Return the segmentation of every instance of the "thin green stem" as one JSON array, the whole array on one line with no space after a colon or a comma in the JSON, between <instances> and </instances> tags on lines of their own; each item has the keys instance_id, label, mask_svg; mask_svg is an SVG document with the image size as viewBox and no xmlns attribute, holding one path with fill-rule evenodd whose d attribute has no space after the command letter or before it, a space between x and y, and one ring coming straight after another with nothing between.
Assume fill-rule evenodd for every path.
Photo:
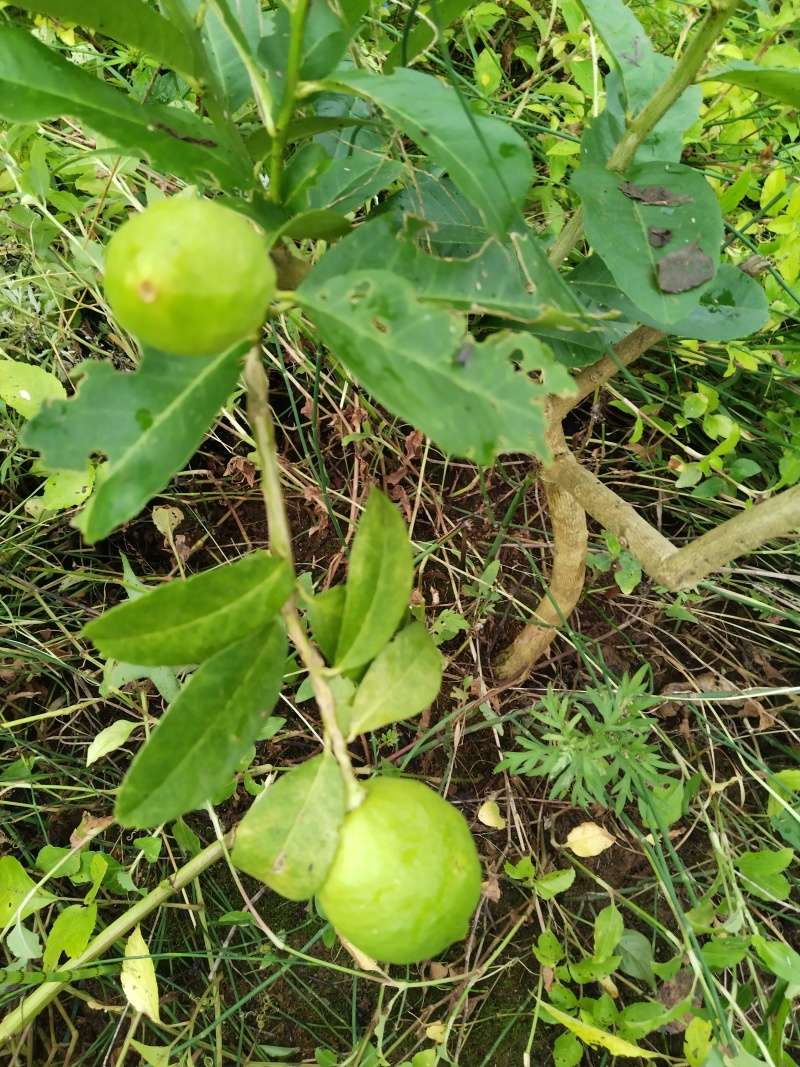
<instances>
[{"instance_id":1,"label":"thin green stem","mask_svg":"<svg viewBox=\"0 0 800 1067\"><path fill-rule=\"evenodd\" d=\"M726 24L735 12L741 0L712 0L709 14L698 29L687 48L666 80L628 127L612 153L606 165L611 171L624 171L632 162L637 151L647 136L693 82ZM583 222L582 209L578 208L553 245L547 257L556 268L564 261L583 235Z\"/></svg>"},{"instance_id":2,"label":"thin green stem","mask_svg":"<svg viewBox=\"0 0 800 1067\"><path fill-rule=\"evenodd\" d=\"M248 416L256 445L261 471L261 488L267 512L271 553L294 568L290 529L284 503L273 423L269 402L269 385L259 346L255 345L248 354L244 371L244 377L248 398ZM345 783L348 810L358 807L366 793L355 778L345 739L335 714L335 699L327 678L325 663L309 639L297 610L295 599L291 596L282 611L288 632L309 675L324 727L325 743L337 760Z\"/></svg>"},{"instance_id":3,"label":"thin green stem","mask_svg":"<svg viewBox=\"0 0 800 1067\"><path fill-rule=\"evenodd\" d=\"M638 115L631 122L622 138L615 148L607 164L609 170L624 171L632 162L637 151L647 136L693 82L729 19L733 16L742 0L712 0L710 12L693 37L686 50L666 80Z\"/></svg>"},{"instance_id":4,"label":"thin green stem","mask_svg":"<svg viewBox=\"0 0 800 1067\"><path fill-rule=\"evenodd\" d=\"M119 918L94 938L82 953L68 964L71 971L81 968L103 954L157 908L178 891L190 883L223 856L223 842L215 841L145 897L133 905ZM0 1022L0 1046L31 1023L37 1016L70 982L71 976L67 981L47 982L37 988Z\"/></svg>"},{"instance_id":5,"label":"thin green stem","mask_svg":"<svg viewBox=\"0 0 800 1067\"><path fill-rule=\"evenodd\" d=\"M300 82L300 71L302 60L302 49L309 4L309 0L296 0L290 15L290 38L284 89L284 93L275 127L271 152L270 177L270 198L276 202L280 202L283 167L283 156L286 145L289 125L294 112L298 89Z\"/></svg>"}]
</instances>

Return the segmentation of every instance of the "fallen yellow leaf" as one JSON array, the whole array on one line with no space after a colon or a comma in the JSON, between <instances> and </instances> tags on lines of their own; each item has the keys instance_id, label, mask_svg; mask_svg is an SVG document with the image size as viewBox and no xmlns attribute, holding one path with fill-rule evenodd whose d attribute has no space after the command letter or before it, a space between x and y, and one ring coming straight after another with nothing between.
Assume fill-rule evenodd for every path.
<instances>
[{"instance_id":1,"label":"fallen yellow leaf","mask_svg":"<svg viewBox=\"0 0 800 1067\"><path fill-rule=\"evenodd\" d=\"M597 856L615 844L617 840L607 831L595 823L582 823L569 833L566 840L566 845L578 856L583 858Z\"/></svg>"}]
</instances>

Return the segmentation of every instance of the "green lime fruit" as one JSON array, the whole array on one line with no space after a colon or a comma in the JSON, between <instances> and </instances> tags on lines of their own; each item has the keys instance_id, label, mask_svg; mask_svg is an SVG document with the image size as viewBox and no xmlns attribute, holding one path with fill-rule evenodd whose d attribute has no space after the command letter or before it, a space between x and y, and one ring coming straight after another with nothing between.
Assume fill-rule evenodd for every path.
<instances>
[{"instance_id":1,"label":"green lime fruit","mask_svg":"<svg viewBox=\"0 0 800 1067\"><path fill-rule=\"evenodd\" d=\"M431 958L465 936L480 896L481 868L473 839L463 814L422 783L395 778L378 778L366 783L367 798L345 818L337 851L318 898L326 915L340 933L357 948L383 963L408 964Z\"/></svg>"},{"instance_id":2,"label":"green lime fruit","mask_svg":"<svg viewBox=\"0 0 800 1067\"><path fill-rule=\"evenodd\" d=\"M242 339L258 333L276 288L275 270L264 239L244 216L211 200L176 197L153 204L123 224L113 236L106 249L104 284L107 300L117 321L143 342L173 354L199 356L220 353Z\"/></svg>"}]
</instances>

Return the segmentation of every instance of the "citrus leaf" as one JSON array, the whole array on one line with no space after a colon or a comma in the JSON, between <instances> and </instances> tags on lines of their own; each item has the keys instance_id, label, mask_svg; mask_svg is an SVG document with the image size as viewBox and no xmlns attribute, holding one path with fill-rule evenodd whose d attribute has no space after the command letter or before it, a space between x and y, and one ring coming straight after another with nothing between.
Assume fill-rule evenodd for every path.
<instances>
[{"instance_id":1,"label":"citrus leaf","mask_svg":"<svg viewBox=\"0 0 800 1067\"><path fill-rule=\"evenodd\" d=\"M13 122L28 123L69 116L108 138L120 153L146 158L154 169L196 183L245 188L253 187L255 179L247 166L223 142L218 130L187 111L157 104L140 104L130 96L66 59L37 40L28 31L4 25L0 30L0 116Z\"/></svg>"},{"instance_id":2,"label":"citrus leaf","mask_svg":"<svg viewBox=\"0 0 800 1067\"><path fill-rule=\"evenodd\" d=\"M490 466L499 452L524 451L545 455L543 403L545 392L557 393L570 385L565 375L545 388L525 373L518 372L510 357L521 351L526 356L526 371L547 367L552 374L561 369L542 343L528 333L492 334L483 342L473 343L466 331L463 317L447 310L422 303L411 282L387 270L356 271L330 280L316 288L303 283L298 293L301 303L317 327L324 342L380 403L433 438L441 449Z\"/></svg>"},{"instance_id":3,"label":"citrus leaf","mask_svg":"<svg viewBox=\"0 0 800 1067\"><path fill-rule=\"evenodd\" d=\"M316 893L324 881L338 845L340 827L345 817L345 788L337 763L330 753L323 753L285 774L255 802L237 829L231 857L234 864L246 873L263 881L278 893L292 900L307 899Z\"/></svg>"},{"instance_id":4,"label":"citrus leaf","mask_svg":"<svg viewBox=\"0 0 800 1067\"><path fill-rule=\"evenodd\" d=\"M585 1044L593 1048L600 1046L606 1048L613 1056L632 1057L657 1058L659 1054L632 1044L620 1038L575 1019L546 1002L540 1001L541 1006L547 1014L563 1025Z\"/></svg>"},{"instance_id":5,"label":"citrus leaf","mask_svg":"<svg viewBox=\"0 0 800 1067\"><path fill-rule=\"evenodd\" d=\"M642 312L663 323L674 323L688 315L697 305L710 280L707 273L716 269L723 232L723 223L716 195L701 173L679 164L647 163L634 165L621 175L596 165L584 165L573 175L573 184L583 202L586 237L608 267L618 286ZM675 254L691 259L692 269L701 261L708 269L692 278L684 278L680 270L666 282L660 274L660 263L675 264ZM654 247L649 236L651 227L672 232L671 240L665 245ZM682 292L681 285L690 281L693 287ZM614 227L608 226L608 219L614 217Z\"/></svg>"},{"instance_id":6,"label":"citrus leaf","mask_svg":"<svg viewBox=\"0 0 800 1067\"><path fill-rule=\"evenodd\" d=\"M155 968L146 943L141 933L141 928L137 925L128 938L125 948L125 958L122 964L120 983L127 999L136 1012L140 1012L156 1022L160 1022L159 1009L159 996Z\"/></svg>"},{"instance_id":7,"label":"citrus leaf","mask_svg":"<svg viewBox=\"0 0 800 1067\"><path fill-rule=\"evenodd\" d=\"M368 662L378 654L396 630L407 608L413 580L413 557L406 526L396 508L383 493L373 487L354 540L350 561L345 602L334 665L341 670L349 670Z\"/></svg>"},{"instance_id":8,"label":"citrus leaf","mask_svg":"<svg viewBox=\"0 0 800 1067\"><path fill-rule=\"evenodd\" d=\"M443 660L424 624L414 623L403 630L381 651L371 664L358 689L353 703L348 740L352 740L360 734L413 716L425 709L437 696L441 685Z\"/></svg>"},{"instance_id":9,"label":"citrus leaf","mask_svg":"<svg viewBox=\"0 0 800 1067\"><path fill-rule=\"evenodd\" d=\"M168 709L151 737L138 753L118 793L115 815L122 826L147 828L172 819L204 804L223 786L253 742L279 695L287 651L286 638L281 624L275 623L234 643L204 662Z\"/></svg>"},{"instance_id":10,"label":"citrus leaf","mask_svg":"<svg viewBox=\"0 0 800 1067\"><path fill-rule=\"evenodd\" d=\"M36 366L4 358L0 363L0 397L7 405L20 413L24 418L29 419L35 415L45 400L52 399L66 398L66 390L60 381L52 374Z\"/></svg>"},{"instance_id":11,"label":"citrus leaf","mask_svg":"<svg viewBox=\"0 0 800 1067\"><path fill-rule=\"evenodd\" d=\"M337 82L349 91L355 91L378 104L395 124L447 172L455 184L481 212L489 231L502 238L506 235L525 199L533 177L531 154L523 139L505 123L496 118L473 112L456 91L432 76L403 67L388 75L377 75L363 71L337 75Z\"/></svg>"},{"instance_id":12,"label":"citrus leaf","mask_svg":"<svg viewBox=\"0 0 800 1067\"><path fill-rule=\"evenodd\" d=\"M89 361L75 397L47 402L23 430L22 444L41 451L44 463L52 469L85 471L87 458L96 452L104 453L110 461L101 468L94 494L76 522L88 543L93 543L133 516L180 470L197 449L218 411L236 385L243 345L219 356L186 358L145 347L142 367L135 373L117 372L110 363Z\"/></svg>"},{"instance_id":13,"label":"citrus leaf","mask_svg":"<svg viewBox=\"0 0 800 1067\"><path fill-rule=\"evenodd\" d=\"M185 579L178 579L151 591L146 595L119 605L88 624L82 633L90 638L105 656L147 666L173 666L199 662L235 641L265 626L280 610L292 590L293 578L288 565L261 550L232 563Z\"/></svg>"}]
</instances>

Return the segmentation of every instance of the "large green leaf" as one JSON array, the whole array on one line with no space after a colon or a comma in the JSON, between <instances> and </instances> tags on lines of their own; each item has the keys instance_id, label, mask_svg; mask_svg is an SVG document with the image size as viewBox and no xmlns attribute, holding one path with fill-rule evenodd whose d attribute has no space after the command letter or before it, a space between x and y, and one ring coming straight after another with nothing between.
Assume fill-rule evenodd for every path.
<instances>
[{"instance_id":1,"label":"large green leaf","mask_svg":"<svg viewBox=\"0 0 800 1067\"><path fill-rule=\"evenodd\" d=\"M723 232L723 221L716 196L702 174L684 165L669 163L648 163L632 165L624 174L613 173L598 165L584 165L573 175L572 184L581 197L584 210L584 227L587 239L608 266L618 286L643 312L664 323L675 323L694 309L717 269ZM669 281L665 277L668 265L675 265ZM679 262L685 255L687 264Z\"/></svg>"},{"instance_id":2,"label":"large green leaf","mask_svg":"<svg viewBox=\"0 0 800 1067\"><path fill-rule=\"evenodd\" d=\"M294 900L308 899L321 888L338 846L339 830L345 815L345 788L338 765L330 752L325 752L283 775L251 808L237 829L231 857L234 864L246 873L260 880L285 897Z\"/></svg>"},{"instance_id":3,"label":"large green leaf","mask_svg":"<svg viewBox=\"0 0 800 1067\"><path fill-rule=\"evenodd\" d=\"M375 102L404 133L411 137L430 157L447 170L451 179L482 213L487 227L494 235L503 238L518 215L534 177L530 150L521 137L501 120L474 112L456 91L432 76L402 67L388 76L359 71L336 77L339 83Z\"/></svg>"},{"instance_id":4,"label":"large green leaf","mask_svg":"<svg viewBox=\"0 0 800 1067\"><path fill-rule=\"evenodd\" d=\"M761 67L746 60L733 62L722 68L708 72L703 79L707 81L720 81L734 84L751 89L787 104L794 109L800 109L800 70L780 67Z\"/></svg>"},{"instance_id":5,"label":"large green leaf","mask_svg":"<svg viewBox=\"0 0 800 1067\"><path fill-rule=\"evenodd\" d=\"M123 826L149 828L202 806L223 786L253 742L279 696L288 646L282 624L277 622L230 645L203 663L167 710L154 733L138 753L118 793L115 816Z\"/></svg>"},{"instance_id":6,"label":"large green leaf","mask_svg":"<svg viewBox=\"0 0 800 1067\"><path fill-rule=\"evenodd\" d=\"M143 52L152 59L194 81L201 79L202 72L198 70L196 53L184 34L143 0L21 0L14 5L29 11L46 15L63 22L72 23L122 43L134 50Z\"/></svg>"},{"instance_id":7,"label":"large green leaf","mask_svg":"<svg viewBox=\"0 0 800 1067\"><path fill-rule=\"evenodd\" d=\"M407 608L413 580L413 557L406 526L396 508L383 493L373 487L358 527L350 558L345 603L333 666L343 670L350 670L370 661L383 649L397 628Z\"/></svg>"},{"instance_id":8,"label":"large green leaf","mask_svg":"<svg viewBox=\"0 0 800 1067\"><path fill-rule=\"evenodd\" d=\"M205 357L174 356L146 347L141 369L134 373L117 372L110 363L89 361L75 397L46 403L25 428L22 437L24 445L41 451L45 465L52 469L84 470L87 458L96 452L105 454L109 461L91 499L76 523L91 544L137 513L188 462L237 382L243 345L219 356Z\"/></svg>"},{"instance_id":9,"label":"large green leaf","mask_svg":"<svg viewBox=\"0 0 800 1067\"><path fill-rule=\"evenodd\" d=\"M480 344L469 339L462 315L422 302L412 286L403 276L384 270L355 271L316 285L313 271L297 292L300 302L320 332L323 341L379 402L432 437L441 449L489 465L500 451L528 451L546 455L542 401L546 391L559 393L569 389L569 381L544 344L529 334L496 333ZM517 370L512 359L524 362L526 371L542 370L547 378L546 387Z\"/></svg>"},{"instance_id":10,"label":"large green leaf","mask_svg":"<svg viewBox=\"0 0 800 1067\"><path fill-rule=\"evenodd\" d=\"M88 624L83 631L106 656L146 666L173 666L199 662L237 640L263 627L277 614L292 590L293 580L289 566L261 550L233 563L184 579L175 580L138 598L119 605Z\"/></svg>"},{"instance_id":11,"label":"large green leaf","mask_svg":"<svg viewBox=\"0 0 800 1067\"><path fill-rule=\"evenodd\" d=\"M0 931L16 916L21 920L50 904L58 898L45 889L36 889L36 883L31 879L18 860L14 856L8 855L0 858Z\"/></svg>"},{"instance_id":12,"label":"large green leaf","mask_svg":"<svg viewBox=\"0 0 800 1067\"><path fill-rule=\"evenodd\" d=\"M361 733L416 716L435 699L441 686L443 658L423 623L414 623L403 630L383 649L371 664L359 686L353 703L348 736L351 741Z\"/></svg>"},{"instance_id":13,"label":"large green leaf","mask_svg":"<svg viewBox=\"0 0 800 1067\"><path fill-rule=\"evenodd\" d=\"M247 166L223 141L217 130L186 110L158 105L140 104L128 95L64 58L37 40L28 31L3 25L0 29L0 117L15 122L36 122L66 116L74 117L91 130L105 136L119 153L144 157L160 172L175 175L189 181L232 188L253 186L255 179Z\"/></svg>"},{"instance_id":14,"label":"large green leaf","mask_svg":"<svg viewBox=\"0 0 800 1067\"><path fill-rule=\"evenodd\" d=\"M569 277L570 282L585 296L604 306L618 310L629 319L684 338L723 342L747 336L760 330L769 319L769 304L764 290L753 278L726 262L721 265L715 278L701 295L699 304L686 316L671 324L662 323L641 311L619 288L610 272L599 256L593 254L573 270Z\"/></svg>"}]
</instances>

